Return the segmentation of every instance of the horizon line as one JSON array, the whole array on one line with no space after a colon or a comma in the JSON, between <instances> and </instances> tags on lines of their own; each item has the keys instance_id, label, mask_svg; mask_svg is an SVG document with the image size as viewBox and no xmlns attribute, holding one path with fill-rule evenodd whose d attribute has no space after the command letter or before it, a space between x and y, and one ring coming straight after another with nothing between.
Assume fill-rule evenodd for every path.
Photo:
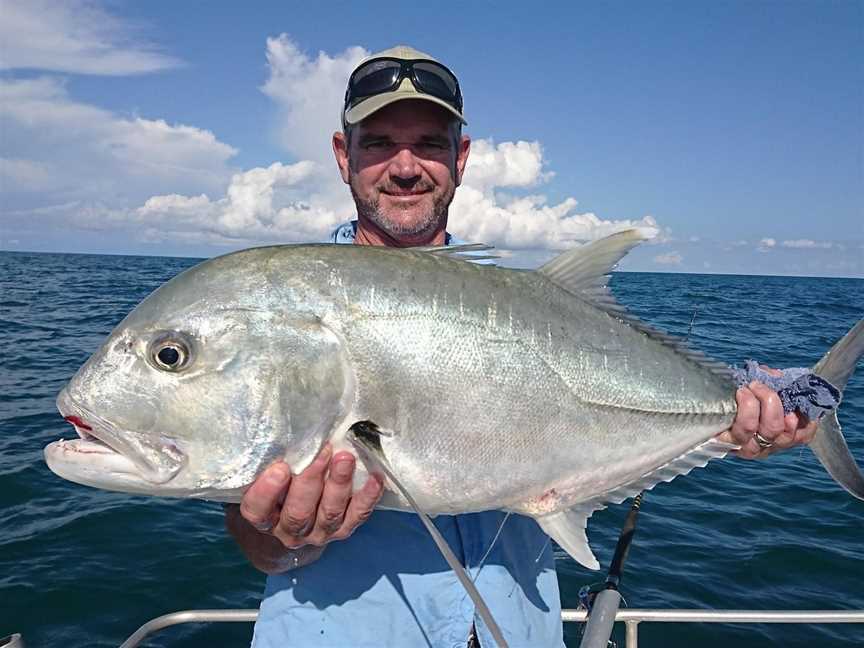
<instances>
[{"instance_id":1,"label":"horizon line","mask_svg":"<svg viewBox=\"0 0 864 648\"><path fill-rule=\"evenodd\" d=\"M708 272L657 270L625 270L613 269L612 274L660 274L708 276L753 277L774 277L797 278L832 279L864 280L864 276L818 275L772 274L757 274L722 272ZM0 249L0 253L24 254L66 255L89 256L136 257L173 259L187 259L203 261L242 250L233 250L208 257L185 255L165 255L141 253L83 252L68 252ZM268 247L274 245L292 245L288 243L256 246L250 247ZM535 268L511 268L511 266L498 266L504 268L530 270ZM323 244L319 242L311 243L297 243L293 245L316 244Z\"/></svg>"}]
</instances>

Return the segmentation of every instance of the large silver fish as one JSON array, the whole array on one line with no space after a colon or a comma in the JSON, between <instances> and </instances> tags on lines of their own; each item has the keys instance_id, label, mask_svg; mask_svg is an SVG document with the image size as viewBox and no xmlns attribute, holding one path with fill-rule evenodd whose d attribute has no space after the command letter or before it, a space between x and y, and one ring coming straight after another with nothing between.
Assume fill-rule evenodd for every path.
<instances>
[{"instance_id":1,"label":"large silver fish","mask_svg":"<svg viewBox=\"0 0 864 648\"><path fill-rule=\"evenodd\" d=\"M64 478L95 487L137 493L237 501L256 475L276 458L284 458L296 473L306 467L326 442L352 450L347 430L357 421L372 421L381 432L376 441L392 473L428 514L504 509L533 516L578 562L598 568L585 536L586 521L593 511L700 466L731 449L712 437L729 427L736 413L735 388L725 368L628 316L606 289L607 272L643 237L630 230L565 253L533 273L467 263L453 248L419 250L327 245L283 246L246 250L203 262L160 287L127 316L58 396L58 407L82 438L51 443L44 451L50 469ZM864 478L852 459L833 413L822 422L812 447L837 481L858 498L864 498ZM864 348L864 324L862 320L814 369L842 390ZM398 489L390 488L381 506L409 509ZM366 479L362 464L355 479L358 486Z\"/></svg>"}]
</instances>

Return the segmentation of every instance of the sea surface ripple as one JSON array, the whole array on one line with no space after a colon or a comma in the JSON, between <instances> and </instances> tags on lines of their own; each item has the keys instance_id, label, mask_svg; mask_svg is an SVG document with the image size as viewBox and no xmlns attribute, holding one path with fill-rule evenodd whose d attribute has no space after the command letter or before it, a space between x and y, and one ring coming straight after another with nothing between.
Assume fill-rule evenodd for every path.
<instances>
[{"instance_id":1,"label":"sea surface ripple","mask_svg":"<svg viewBox=\"0 0 864 648\"><path fill-rule=\"evenodd\" d=\"M52 475L43 462L42 447L73 432L54 407L55 395L110 331L145 295L197 260L172 258L0 252L0 493L0 635L20 631L30 647L117 646L142 623L163 613L190 608L258 607L264 577L249 566L224 531L221 506L210 503L129 496L77 486ZM808 449L795 449L763 461L723 460L653 490L647 496L621 588L629 607L763 609L864 609L864 502L853 499L831 480ZM719 360L739 364L750 357L773 366L810 366L864 314L864 281L849 279L619 273L613 276L613 291L633 312L658 327L690 338L693 344ZM640 626L640 646L719 648L761 646L864 646L864 627L849 625L796 626L790 625L646 624ZM159 633L150 646L195 647L248 645L252 627L247 624L185 625ZM840 418L853 455L864 464L864 370L861 366L846 390ZM595 513L589 524L589 539L601 563L608 566L627 504ZM564 607L576 607L578 588L601 578L558 551L558 567ZM565 626L568 647L579 645L577 625Z\"/></svg>"}]
</instances>

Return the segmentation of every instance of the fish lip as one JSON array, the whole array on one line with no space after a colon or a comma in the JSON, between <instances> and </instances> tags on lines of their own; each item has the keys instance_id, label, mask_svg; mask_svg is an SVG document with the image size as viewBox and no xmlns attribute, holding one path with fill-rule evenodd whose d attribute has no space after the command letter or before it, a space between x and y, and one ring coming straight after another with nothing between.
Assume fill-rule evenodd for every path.
<instances>
[{"instance_id":1,"label":"fish lip","mask_svg":"<svg viewBox=\"0 0 864 648\"><path fill-rule=\"evenodd\" d=\"M138 432L121 430L106 420L89 410L74 399L70 394L67 386L62 389L57 398L56 407L65 420L73 425L80 438L87 443L98 443L114 453L122 456L135 466L141 479L157 484L163 484L173 479L186 462L186 456L173 442L164 438L153 440Z\"/></svg>"},{"instance_id":2,"label":"fish lip","mask_svg":"<svg viewBox=\"0 0 864 648\"><path fill-rule=\"evenodd\" d=\"M74 401L65 387L57 397L56 405L58 410L65 421L73 425L77 434L82 440L90 442L96 441L104 445L109 449L119 454L123 454L109 442L111 435L106 433L105 428L110 426Z\"/></svg>"}]
</instances>

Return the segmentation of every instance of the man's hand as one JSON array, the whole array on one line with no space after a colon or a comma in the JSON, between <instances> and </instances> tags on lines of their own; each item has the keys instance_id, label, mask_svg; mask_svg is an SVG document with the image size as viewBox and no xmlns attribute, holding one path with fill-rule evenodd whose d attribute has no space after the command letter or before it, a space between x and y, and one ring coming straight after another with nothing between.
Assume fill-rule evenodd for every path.
<instances>
[{"instance_id":1,"label":"man's hand","mask_svg":"<svg viewBox=\"0 0 864 648\"><path fill-rule=\"evenodd\" d=\"M257 569L267 574L278 574L311 563L318 559L325 547L308 546L297 549L287 549L280 540L268 533L264 533L257 530L241 516L239 504L225 504L225 526L252 565Z\"/></svg>"},{"instance_id":2,"label":"man's hand","mask_svg":"<svg viewBox=\"0 0 864 648\"><path fill-rule=\"evenodd\" d=\"M737 415L730 429L717 436L719 440L740 445L737 455L745 459L763 458L778 451L809 442L813 439L818 423L809 421L806 417L797 413L784 414L780 399L775 391L761 383L753 382L748 385L740 388L736 394L738 409ZM772 446L765 448L761 447L757 441L756 433ZM763 366L769 373L777 371Z\"/></svg>"},{"instance_id":3,"label":"man's hand","mask_svg":"<svg viewBox=\"0 0 864 648\"><path fill-rule=\"evenodd\" d=\"M352 488L355 459L351 453L341 451L332 457L332 449L328 444L302 473L293 477L288 465L280 461L270 466L257 478L244 495L239 508L240 515L257 533L237 532L229 525L229 529L253 564L270 565L279 549L272 541L277 539L285 554L308 545L322 547L330 541L345 539L370 516L383 490L379 476L370 476L363 488L352 496ZM267 536L266 542L255 536Z\"/></svg>"}]
</instances>

